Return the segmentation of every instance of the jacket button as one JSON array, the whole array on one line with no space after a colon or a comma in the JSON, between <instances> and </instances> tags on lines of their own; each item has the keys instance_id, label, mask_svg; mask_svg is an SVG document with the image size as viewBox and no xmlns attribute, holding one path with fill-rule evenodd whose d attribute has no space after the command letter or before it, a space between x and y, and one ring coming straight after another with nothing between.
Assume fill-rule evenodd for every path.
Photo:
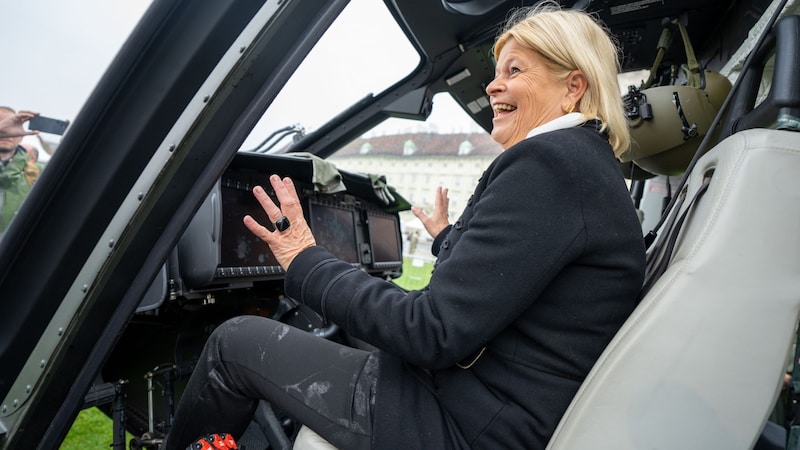
<instances>
[{"instance_id":1,"label":"jacket button","mask_svg":"<svg viewBox=\"0 0 800 450\"><path fill-rule=\"evenodd\" d=\"M440 247L441 249L445 250L449 248L449 240L445 239L442 243Z\"/></svg>"},{"instance_id":2,"label":"jacket button","mask_svg":"<svg viewBox=\"0 0 800 450\"><path fill-rule=\"evenodd\" d=\"M460 230L462 228L463 224L461 219L458 219L454 225L454 227L456 230Z\"/></svg>"}]
</instances>

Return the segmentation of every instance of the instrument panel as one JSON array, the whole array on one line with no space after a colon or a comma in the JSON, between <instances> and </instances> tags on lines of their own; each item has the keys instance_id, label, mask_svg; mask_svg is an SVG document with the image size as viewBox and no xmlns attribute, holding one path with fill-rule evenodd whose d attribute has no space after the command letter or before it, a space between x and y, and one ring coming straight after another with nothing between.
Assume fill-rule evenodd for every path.
<instances>
[{"instance_id":1,"label":"instrument panel","mask_svg":"<svg viewBox=\"0 0 800 450\"><path fill-rule=\"evenodd\" d=\"M181 276L186 287L193 290L200 290L238 283L282 279L285 273L267 245L247 230L242 220L245 215L250 215L269 228L273 226L251 192L259 184L276 200L269 183L269 176L275 174L293 178L308 223L317 242L338 258L376 276L395 278L402 274L402 241L398 211L410 207L402 197L392 190L393 204L386 204L376 192L370 176L333 170L327 161L288 155L272 155L240 153L229 167L185 233L178 246ZM327 174L336 173L339 181L334 188L321 189L318 175L321 171Z\"/></svg>"}]
</instances>

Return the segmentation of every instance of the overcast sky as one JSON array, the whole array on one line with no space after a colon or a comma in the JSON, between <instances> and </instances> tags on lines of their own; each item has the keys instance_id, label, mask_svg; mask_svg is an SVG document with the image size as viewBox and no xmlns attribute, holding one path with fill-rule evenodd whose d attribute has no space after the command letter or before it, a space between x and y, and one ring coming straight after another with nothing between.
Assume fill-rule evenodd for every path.
<instances>
[{"instance_id":1,"label":"overcast sky","mask_svg":"<svg viewBox=\"0 0 800 450\"><path fill-rule=\"evenodd\" d=\"M61 118L73 118L126 38L151 1L148 0L116 0L112 1L90 0L61 1L57 0L26 0L22 1L5 1L0 8L6 39L3 51L5 68L0 73L0 103L18 109L33 109L44 115Z\"/></svg>"},{"instance_id":2,"label":"overcast sky","mask_svg":"<svg viewBox=\"0 0 800 450\"><path fill-rule=\"evenodd\" d=\"M46 116L67 119L74 118L124 41L151 2L147 0L29 0L21 1L5 0L0 8L7 43L3 51L6 67L0 73L0 105L37 111ZM345 23L333 25L329 32L334 38L325 47L315 48L305 66L305 76L299 73L291 83L300 97L276 100L275 106L280 108L280 124L275 118L265 117L249 142L277 128L299 122L310 131L369 92L377 93L396 80L398 70L409 70L417 63L408 43L401 39L385 41L374 38L386 36L388 26L395 27L379 0L353 0L342 15ZM386 130L435 129L444 132L467 131L463 112L452 102L437 97L436 106L428 125L412 122L387 121ZM391 79L379 74L374 70L388 70L393 73Z\"/></svg>"}]
</instances>

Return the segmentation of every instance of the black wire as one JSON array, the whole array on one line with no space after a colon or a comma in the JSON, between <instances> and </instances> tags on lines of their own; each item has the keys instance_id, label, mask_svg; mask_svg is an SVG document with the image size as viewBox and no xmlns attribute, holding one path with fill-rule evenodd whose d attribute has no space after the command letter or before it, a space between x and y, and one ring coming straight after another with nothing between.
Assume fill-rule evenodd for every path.
<instances>
[{"instance_id":1,"label":"black wire","mask_svg":"<svg viewBox=\"0 0 800 450\"><path fill-rule=\"evenodd\" d=\"M276 130L272 133L265 139L255 147L246 152L259 152L259 149L266 144L278 134L284 132L290 132L296 128L291 125L289 126L283 127Z\"/></svg>"}]
</instances>

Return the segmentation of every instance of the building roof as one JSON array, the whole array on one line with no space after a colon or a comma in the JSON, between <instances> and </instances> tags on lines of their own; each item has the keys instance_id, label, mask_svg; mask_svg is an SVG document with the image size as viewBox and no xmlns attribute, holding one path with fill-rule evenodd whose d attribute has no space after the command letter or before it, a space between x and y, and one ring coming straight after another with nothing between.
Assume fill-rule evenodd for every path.
<instances>
[{"instance_id":1,"label":"building roof","mask_svg":"<svg viewBox=\"0 0 800 450\"><path fill-rule=\"evenodd\" d=\"M502 152L502 147L492 139L490 135L482 133L463 133L445 134L423 133L406 133L402 134L364 138L359 138L351 142L336 153L333 157L355 157L363 155L362 148L367 143L370 147L368 155L403 156L410 140L416 149L413 153L414 157L435 156L459 156L459 149L466 140L471 144L472 149L467 156L495 156Z\"/></svg>"}]
</instances>

